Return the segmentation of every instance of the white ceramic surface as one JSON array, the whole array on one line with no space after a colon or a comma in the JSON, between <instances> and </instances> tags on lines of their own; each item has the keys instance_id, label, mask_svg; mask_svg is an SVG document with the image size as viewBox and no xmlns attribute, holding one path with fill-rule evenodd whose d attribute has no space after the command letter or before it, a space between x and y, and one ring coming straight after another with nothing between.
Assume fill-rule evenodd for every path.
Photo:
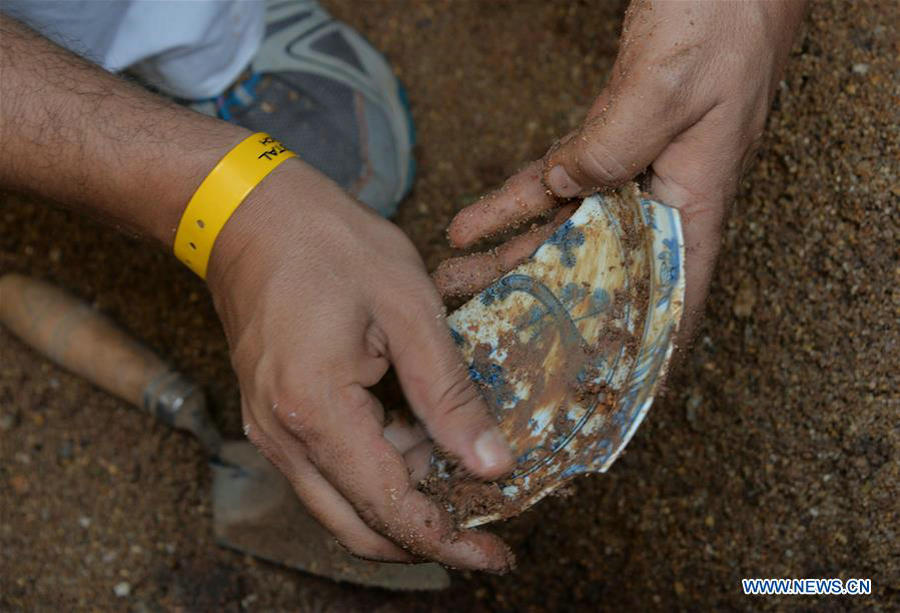
<instances>
[{"instance_id":1,"label":"white ceramic surface","mask_svg":"<svg viewBox=\"0 0 900 613\"><path fill-rule=\"evenodd\" d=\"M503 512L465 518L464 525L474 526L521 512L577 474L606 471L631 438L652 403L653 395L666 371L683 308L683 242L678 211L641 197L633 184L613 194L592 196L526 261L453 313L448 320L454 337L469 364L470 374L483 392L517 454L517 469L499 484L507 502ZM437 461L438 476L447 477L446 466Z\"/></svg>"}]
</instances>

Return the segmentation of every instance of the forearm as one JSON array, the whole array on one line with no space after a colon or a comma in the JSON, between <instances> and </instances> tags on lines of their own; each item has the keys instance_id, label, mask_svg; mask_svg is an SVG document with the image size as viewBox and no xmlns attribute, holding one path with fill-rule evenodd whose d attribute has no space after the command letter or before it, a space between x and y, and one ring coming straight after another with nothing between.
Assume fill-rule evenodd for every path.
<instances>
[{"instance_id":1,"label":"forearm","mask_svg":"<svg viewBox=\"0 0 900 613\"><path fill-rule=\"evenodd\" d=\"M95 214L170 246L182 211L195 189L219 159L250 132L242 128L193 112L112 75L57 46L12 19L0 14L0 187L33 193Z\"/></svg>"}]
</instances>

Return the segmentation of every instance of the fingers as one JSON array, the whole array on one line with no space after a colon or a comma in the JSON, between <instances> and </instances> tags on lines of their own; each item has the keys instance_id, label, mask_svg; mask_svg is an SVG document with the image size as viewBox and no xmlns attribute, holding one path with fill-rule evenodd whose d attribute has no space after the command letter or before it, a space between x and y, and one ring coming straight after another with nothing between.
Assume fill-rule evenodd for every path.
<instances>
[{"instance_id":1,"label":"fingers","mask_svg":"<svg viewBox=\"0 0 900 613\"><path fill-rule=\"evenodd\" d=\"M544 161L544 179L547 186L557 197L566 198L588 194L603 188L619 186L645 169L677 134L694 120L666 108L667 99L658 92L639 85L629 87L626 93L604 92L593 106L584 124L574 136L550 151Z\"/></svg>"},{"instance_id":2,"label":"fingers","mask_svg":"<svg viewBox=\"0 0 900 613\"><path fill-rule=\"evenodd\" d=\"M667 103L673 99L657 87L639 83L615 94L609 88L599 96L582 127L559 141L542 160L534 162L512 177L499 189L459 212L448 228L448 238L454 247L467 248L478 240L526 221L551 209L559 203L559 199L585 195L606 187L615 187L634 177L646 168L676 135L699 118L689 114L672 112Z\"/></svg>"},{"instance_id":3,"label":"fingers","mask_svg":"<svg viewBox=\"0 0 900 613\"><path fill-rule=\"evenodd\" d=\"M503 572L511 564L511 553L498 537L475 531L458 532L450 517L411 484L406 462L389 441L384 438L380 424L375 421L366 405L374 400L370 393L359 385L350 384L334 392L328 402L306 420L303 428L294 431L313 463L333 487L353 505L357 515L371 528L398 543L415 555L430 558L455 567Z\"/></svg>"},{"instance_id":4,"label":"fingers","mask_svg":"<svg viewBox=\"0 0 900 613\"><path fill-rule=\"evenodd\" d=\"M576 210L577 205L572 204L561 208L550 222L541 226L535 226L525 233L514 238L495 249L485 252L453 258L441 262L432 275L433 280L440 294L444 297L464 297L474 295L529 258L539 246L549 238L558 226L566 220Z\"/></svg>"},{"instance_id":5,"label":"fingers","mask_svg":"<svg viewBox=\"0 0 900 613\"><path fill-rule=\"evenodd\" d=\"M426 476L430 468L433 445L421 425L417 422L411 424L401 419L395 419L384 430L384 437L402 454L407 466L410 483L417 485Z\"/></svg>"},{"instance_id":6,"label":"fingers","mask_svg":"<svg viewBox=\"0 0 900 613\"><path fill-rule=\"evenodd\" d=\"M423 442L428 440L426 433L418 423L411 424L401 419L396 418L384 428L383 435L397 450L399 453L404 454L411 449Z\"/></svg>"},{"instance_id":7,"label":"fingers","mask_svg":"<svg viewBox=\"0 0 900 613\"><path fill-rule=\"evenodd\" d=\"M459 248L466 248L481 239L528 220L553 208L557 203L556 199L548 193L541 180L542 161L534 161L521 171L509 178L502 187L462 210L454 217L448 229L448 237L452 245Z\"/></svg>"},{"instance_id":8,"label":"fingers","mask_svg":"<svg viewBox=\"0 0 900 613\"><path fill-rule=\"evenodd\" d=\"M307 511L345 547L360 557L373 560L400 562L414 562L415 557L385 537L376 532L361 519L354 508L319 472L307 459L307 454L298 440L272 419L261 424L249 410L244 410L245 422L248 426L248 437L259 449L286 477Z\"/></svg>"},{"instance_id":9,"label":"fingers","mask_svg":"<svg viewBox=\"0 0 900 613\"><path fill-rule=\"evenodd\" d=\"M444 316L443 305L427 278L423 276L422 283L428 287L417 292L417 299L393 300L385 308L379 323L387 334L389 356L394 365L405 394L413 410L437 444L459 458L472 473L486 479L498 478L513 468L513 456L478 390L468 376L468 371L449 333Z\"/></svg>"},{"instance_id":10,"label":"fingers","mask_svg":"<svg viewBox=\"0 0 900 613\"><path fill-rule=\"evenodd\" d=\"M430 468L433 445L430 440L425 440L404 453L404 458L410 473L410 479L411 483L416 484L420 483L427 475Z\"/></svg>"},{"instance_id":11,"label":"fingers","mask_svg":"<svg viewBox=\"0 0 900 613\"><path fill-rule=\"evenodd\" d=\"M390 442L403 456L406 463L410 482L416 486L426 476L430 468L433 445L424 430L418 422L410 424L402 420L395 419L384 430L384 438Z\"/></svg>"},{"instance_id":12,"label":"fingers","mask_svg":"<svg viewBox=\"0 0 900 613\"><path fill-rule=\"evenodd\" d=\"M296 454L292 454L291 483L299 498L303 500L308 512L346 548L359 557L371 560L414 563L418 558L375 531L362 520L354 508L320 473L316 467Z\"/></svg>"}]
</instances>

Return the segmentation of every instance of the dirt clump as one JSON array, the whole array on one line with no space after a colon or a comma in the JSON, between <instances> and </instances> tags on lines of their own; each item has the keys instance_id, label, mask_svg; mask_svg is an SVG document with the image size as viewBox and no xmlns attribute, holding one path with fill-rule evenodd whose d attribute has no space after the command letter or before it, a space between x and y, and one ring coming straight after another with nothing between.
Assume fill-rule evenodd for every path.
<instances>
[{"instance_id":1,"label":"dirt clump","mask_svg":"<svg viewBox=\"0 0 900 613\"><path fill-rule=\"evenodd\" d=\"M460 523L469 517L503 513L505 501L499 486L494 482L487 482L469 473L459 462L448 455L437 451L431 471L419 485L419 489L434 499L441 506L449 512L456 522Z\"/></svg>"}]
</instances>

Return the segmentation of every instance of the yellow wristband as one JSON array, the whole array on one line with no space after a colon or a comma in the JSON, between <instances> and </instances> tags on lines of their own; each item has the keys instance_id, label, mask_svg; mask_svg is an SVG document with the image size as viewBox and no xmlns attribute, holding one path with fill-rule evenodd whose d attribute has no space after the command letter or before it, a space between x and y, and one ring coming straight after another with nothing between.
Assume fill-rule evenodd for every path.
<instances>
[{"instance_id":1,"label":"yellow wristband","mask_svg":"<svg viewBox=\"0 0 900 613\"><path fill-rule=\"evenodd\" d=\"M295 155L277 140L264 133L256 133L242 141L223 157L199 186L184 211L177 230L174 242L174 255L202 278L206 278L207 266L214 243L224 225L253 188L261 182L274 168Z\"/></svg>"}]
</instances>

